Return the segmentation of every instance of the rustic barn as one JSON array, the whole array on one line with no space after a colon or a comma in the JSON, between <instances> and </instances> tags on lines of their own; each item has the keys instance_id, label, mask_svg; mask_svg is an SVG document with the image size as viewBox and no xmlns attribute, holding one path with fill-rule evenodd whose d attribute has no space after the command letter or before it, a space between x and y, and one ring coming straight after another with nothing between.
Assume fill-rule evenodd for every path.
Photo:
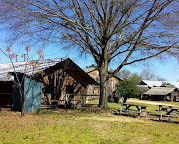
<instances>
[{"instance_id":1,"label":"rustic barn","mask_svg":"<svg viewBox=\"0 0 179 144\"><path fill-rule=\"evenodd\" d=\"M98 85L98 83L92 78L69 58L65 58L63 59L53 59L41 61L22 62L18 62L14 63L15 69L16 69L16 73L15 74L13 69L12 64L8 63L9 64L1 64L0 67L2 75L1 80L7 81L7 77L9 77L9 81L12 82L13 78L12 74L13 75L17 74L20 79L25 76L23 80L24 86L24 90L25 92L28 86L29 91L26 99L29 101L25 104L25 106L26 110L30 112L36 108L35 107L39 109L39 100L41 99L42 104L54 104L58 105L59 104L63 104L78 103L81 99L83 96L87 94L87 89L88 85ZM16 102L12 101L13 105L16 105L20 102L17 102L17 97L18 95L17 88L15 90L15 87L13 98ZM36 105L33 109L29 110L29 108L30 104L32 108L32 101L38 101L37 107ZM29 78L31 83L29 87L27 82ZM33 98L34 95L38 95L37 99ZM9 76L8 72L11 72L12 75ZM7 86L11 88L13 87L11 86ZM1 100L1 103L3 103L3 100ZM34 85L38 85L36 86L34 88ZM34 103L33 107L36 104ZM41 95L40 99L39 95Z\"/></svg>"},{"instance_id":2,"label":"rustic barn","mask_svg":"<svg viewBox=\"0 0 179 144\"><path fill-rule=\"evenodd\" d=\"M121 80L119 77L115 76L114 76L110 78L108 82L109 90L110 94L111 94L116 91L116 87L119 83ZM90 68L85 68L84 71L95 80L99 83L100 82L99 71L96 67L88 67ZM91 92L89 93L95 95L99 95L100 91L100 90L99 86L93 86L93 85L89 88L91 89L87 91Z\"/></svg>"},{"instance_id":3,"label":"rustic barn","mask_svg":"<svg viewBox=\"0 0 179 144\"><path fill-rule=\"evenodd\" d=\"M152 100L157 101L167 101L174 102L179 101L179 90L176 88L160 87L152 87L152 88L143 94L144 99Z\"/></svg>"}]
</instances>

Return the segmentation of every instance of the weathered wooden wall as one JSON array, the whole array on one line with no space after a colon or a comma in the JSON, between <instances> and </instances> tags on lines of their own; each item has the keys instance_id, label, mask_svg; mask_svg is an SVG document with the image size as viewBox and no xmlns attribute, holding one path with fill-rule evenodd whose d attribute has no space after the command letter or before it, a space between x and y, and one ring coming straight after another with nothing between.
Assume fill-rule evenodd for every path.
<instances>
[{"instance_id":1,"label":"weathered wooden wall","mask_svg":"<svg viewBox=\"0 0 179 144\"><path fill-rule=\"evenodd\" d=\"M88 73L93 79L95 79L98 83L100 81L99 76L99 71L97 70L95 70Z\"/></svg>"},{"instance_id":2,"label":"weathered wooden wall","mask_svg":"<svg viewBox=\"0 0 179 144\"><path fill-rule=\"evenodd\" d=\"M119 79L115 78L116 77L111 77L109 80L109 86L111 89L113 93L116 89L116 84L117 86L120 82Z\"/></svg>"},{"instance_id":3,"label":"weathered wooden wall","mask_svg":"<svg viewBox=\"0 0 179 144\"><path fill-rule=\"evenodd\" d=\"M116 90L116 85L118 85L120 81L115 77L111 77L108 82L108 86L110 90L111 94ZM99 71L97 70L95 70L88 73L88 75L89 75L95 80L98 82L100 81L99 75ZM93 90L92 94L95 95L99 95L100 91L100 87L98 86L93 86L93 88L89 87L87 88ZM90 91L89 89L88 91ZM91 95L91 92L90 93Z\"/></svg>"},{"instance_id":4,"label":"weathered wooden wall","mask_svg":"<svg viewBox=\"0 0 179 144\"><path fill-rule=\"evenodd\" d=\"M171 97L170 101L173 102L179 101L179 92L177 91L175 91L171 93Z\"/></svg>"},{"instance_id":5,"label":"weathered wooden wall","mask_svg":"<svg viewBox=\"0 0 179 144\"><path fill-rule=\"evenodd\" d=\"M59 70L58 70L49 75L44 77L43 80L45 84L44 85L44 90L42 96L42 102L45 102L45 99L50 99L49 103L51 104L54 101L58 102L59 104L64 103L66 99L66 95L69 95L74 97L70 99L72 100L76 100L80 98L75 96L76 95L85 95L87 92L85 87L83 86L68 74L67 74L65 70L61 69Z\"/></svg>"}]
</instances>

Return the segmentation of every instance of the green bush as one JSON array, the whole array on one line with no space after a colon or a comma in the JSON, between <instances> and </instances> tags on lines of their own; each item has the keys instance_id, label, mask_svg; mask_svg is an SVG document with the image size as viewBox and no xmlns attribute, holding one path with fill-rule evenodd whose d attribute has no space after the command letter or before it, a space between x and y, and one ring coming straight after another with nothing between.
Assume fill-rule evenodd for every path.
<instances>
[{"instance_id":1,"label":"green bush","mask_svg":"<svg viewBox=\"0 0 179 144\"><path fill-rule=\"evenodd\" d=\"M123 97L123 103L124 103L126 102L128 98L133 98L138 96L139 94L140 96L140 92L137 87L133 82L125 81L121 81L119 85L117 86L117 90L116 97Z\"/></svg>"}]
</instances>

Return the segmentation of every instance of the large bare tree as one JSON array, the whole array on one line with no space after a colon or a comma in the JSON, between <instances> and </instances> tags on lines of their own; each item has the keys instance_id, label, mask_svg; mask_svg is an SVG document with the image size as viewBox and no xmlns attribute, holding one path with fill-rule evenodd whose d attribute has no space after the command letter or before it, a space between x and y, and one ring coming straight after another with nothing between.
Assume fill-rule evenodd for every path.
<instances>
[{"instance_id":1,"label":"large bare tree","mask_svg":"<svg viewBox=\"0 0 179 144\"><path fill-rule=\"evenodd\" d=\"M107 81L111 76L116 74L124 66L149 59L155 57L160 57L168 55L172 55L179 58L178 40L179 26L178 16L179 12L178 8L179 4L177 0L0 0L0 13L2 22L7 24L10 29L14 31L12 41L22 37L22 40L36 40L40 42L55 42L60 43L64 42L78 51L84 51L92 55L98 66L100 74L100 94L99 107L103 108L107 108L107 98L108 94ZM114 63L119 65L112 73L108 74L108 65Z\"/></svg>"}]
</instances>

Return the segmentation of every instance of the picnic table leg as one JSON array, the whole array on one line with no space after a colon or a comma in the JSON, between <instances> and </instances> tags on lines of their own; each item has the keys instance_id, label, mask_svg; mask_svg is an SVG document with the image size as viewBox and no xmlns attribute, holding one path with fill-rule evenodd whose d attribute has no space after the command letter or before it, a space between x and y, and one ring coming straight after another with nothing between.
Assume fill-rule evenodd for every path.
<instances>
[{"instance_id":1,"label":"picnic table leg","mask_svg":"<svg viewBox=\"0 0 179 144\"><path fill-rule=\"evenodd\" d=\"M163 110L162 109L162 105L159 105L159 111Z\"/></svg>"},{"instance_id":2,"label":"picnic table leg","mask_svg":"<svg viewBox=\"0 0 179 144\"><path fill-rule=\"evenodd\" d=\"M136 106L136 107L139 112L138 114L137 112L138 117L136 118L140 118L141 112L141 108L138 107L140 106Z\"/></svg>"},{"instance_id":3,"label":"picnic table leg","mask_svg":"<svg viewBox=\"0 0 179 144\"><path fill-rule=\"evenodd\" d=\"M128 107L127 104L125 109L127 110L132 106L129 105Z\"/></svg>"},{"instance_id":4,"label":"picnic table leg","mask_svg":"<svg viewBox=\"0 0 179 144\"><path fill-rule=\"evenodd\" d=\"M163 112L162 110L161 112L161 116L160 114L159 121L161 121L162 120Z\"/></svg>"},{"instance_id":5,"label":"picnic table leg","mask_svg":"<svg viewBox=\"0 0 179 144\"><path fill-rule=\"evenodd\" d=\"M146 117L147 118L149 114L149 112L146 112L145 118Z\"/></svg>"},{"instance_id":6,"label":"picnic table leg","mask_svg":"<svg viewBox=\"0 0 179 144\"><path fill-rule=\"evenodd\" d=\"M168 122L170 122L170 116L168 114Z\"/></svg>"},{"instance_id":7,"label":"picnic table leg","mask_svg":"<svg viewBox=\"0 0 179 144\"><path fill-rule=\"evenodd\" d=\"M121 115L122 114L123 104L124 103L121 103L120 114Z\"/></svg>"},{"instance_id":8,"label":"picnic table leg","mask_svg":"<svg viewBox=\"0 0 179 144\"><path fill-rule=\"evenodd\" d=\"M120 116L122 112L122 107L120 110L120 114L119 112Z\"/></svg>"},{"instance_id":9,"label":"picnic table leg","mask_svg":"<svg viewBox=\"0 0 179 144\"><path fill-rule=\"evenodd\" d=\"M144 113L145 111L145 118L147 118L149 114L150 113L146 111L146 107L143 107L144 112L143 110ZM141 114L142 112L142 106L141 108Z\"/></svg>"},{"instance_id":10,"label":"picnic table leg","mask_svg":"<svg viewBox=\"0 0 179 144\"><path fill-rule=\"evenodd\" d=\"M127 111L127 115L129 118L129 111Z\"/></svg>"},{"instance_id":11,"label":"picnic table leg","mask_svg":"<svg viewBox=\"0 0 179 144\"><path fill-rule=\"evenodd\" d=\"M132 106L129 105L128 107L126 104L126 110L130 110L128 109ZM129 115L130 111L127 111L128 118L130 114Z\"/></svg>"},{"instance_id":12,"label":"picnic table leg","mask_svg":"<svg viewBox=\"0 0 179 144\"><path fill-rule=\"evenodd\" d=\"M142 112L141 107L139 113L140 111L139 116L140 117Z\"/></svg>"},{"instance_id":13,"label":"picnic table leg","mask_svg":"<svg viewBox=\"0 0 179 144\"><path fill-rule=\"evenodd\" d=\"M137 118L140 118L140 113L137 113Z\"/></svg>"}]
</instances>

